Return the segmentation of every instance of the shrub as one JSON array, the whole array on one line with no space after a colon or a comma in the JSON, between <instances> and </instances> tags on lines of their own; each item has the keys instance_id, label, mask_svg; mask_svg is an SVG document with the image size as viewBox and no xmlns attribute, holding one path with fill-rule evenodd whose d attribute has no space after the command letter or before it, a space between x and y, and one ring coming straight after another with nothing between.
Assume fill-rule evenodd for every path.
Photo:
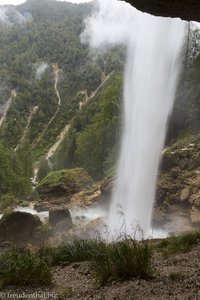
<instances>
[{"instance_id":1,"label":"shrub","mask_svg":"<svg viewBox=\"0 0 200 300\"><path fill-rule=\"evenodd\" d=\"M20 249L11 249L8 251L0 253L0 286L3 286L11 284L21 285L32 284L42 284L46 285L51 283L52 279L52 275L49 267L45 261L36 253L32 253L30 250Z\"/></svg>"}]
</instances>

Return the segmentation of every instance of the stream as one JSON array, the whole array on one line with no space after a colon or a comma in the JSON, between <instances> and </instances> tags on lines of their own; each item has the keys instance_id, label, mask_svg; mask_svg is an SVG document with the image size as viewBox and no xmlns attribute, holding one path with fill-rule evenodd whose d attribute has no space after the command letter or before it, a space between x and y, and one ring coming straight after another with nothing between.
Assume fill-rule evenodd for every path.
<instances>
[{"instance_id":1,"label":"stream","mask_svg":"<svg viewBox=\"0 0 200 300\"><path fill-rule=\"evenodd\" d=\"M78 226L81 225L86 225L90 223L92 221L98 218L103 217L101 218L106 217L106 211L101 208L80 208L76 207L76 208L69 209L70 214L72 219L73 224ZM29 213L33 215L37 215L43 223L47 223L46 222L49 217L49 211L41 211L39 212L32 207L32 206L27 207L23 207L19 206L15 208L14 211L24 212ZM2 218L3 214L0 214L0 219Z\"/></svg>"}]
</instances>

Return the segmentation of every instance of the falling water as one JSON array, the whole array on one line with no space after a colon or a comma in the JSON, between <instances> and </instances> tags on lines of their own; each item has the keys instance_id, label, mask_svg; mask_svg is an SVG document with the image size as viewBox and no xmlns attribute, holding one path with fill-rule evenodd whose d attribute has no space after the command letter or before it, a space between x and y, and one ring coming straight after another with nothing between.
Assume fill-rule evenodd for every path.
<instances>
[{"instance_id":1,"label":"falling water","mask_svg":"<svg viewBox=\"0 0 200 300\"><path fill-rule=\"evenodd\" d=\"M128 49L128 56L125 76L124 99L124 106L125 120L120 158L117 174L117 179L112 198L112 202L109 219L109 224L110 228L119 231L123 223L128 234L133 232L133 228L138 224L142 228L145 236L150 229L152 212L155 194L155 189L159 164L164 143L166 132L167 121L173 105L178 77L180 70L180 62L178 59L183 39L184 27L181 21L177 20L161 18L157 18L147 15L138 14L138 31L137 38L130 38Z\"/></svg>"},{"instance_id":2,"label":"falling water","mask_svg":"<svg viewBox=\"0 0 200 300\"><path fill-rule=\"evenodd\" d=\"M180 72L181 60L180 58L185 28L185 23L177 19L155 17L145 14L139 12L129 6L124 5L124 10L120 9L116 9L117 17L114 8L112 10L112 17L109 7L110 4L117 6L119 1L110 0L106 2L108 7L107 12L108 16L106 19L106 13L105 4L100 7L99 15L95 17L95 20L89 22L91 44L96 46L104 44L111 39L113 44L114 34L117 34L116 41L126 43L128 51L125 74L124 99L124 125L121 149L117 173L117 178L112 197L112 201L108 220L108 224L111 231L118 234L123 231L129 234L132 234L137 224L143 231L145 237L148 233L151 226L151 219L155 193L155 189L159 165L160 160L165 138L168 118L173 106L178 78ZM118 29L120 25L123 33L126 32L126 37L118 32L113 31L115 21ZM109 23L112 30L109 37ZM129 13L127 19L127 11L132 13L131 18ZM106 41L102 37L105 31ZM95 37L101 33L101 37ZM119 36L124 37L120 40Z\"/></svg>"}]
</instances>

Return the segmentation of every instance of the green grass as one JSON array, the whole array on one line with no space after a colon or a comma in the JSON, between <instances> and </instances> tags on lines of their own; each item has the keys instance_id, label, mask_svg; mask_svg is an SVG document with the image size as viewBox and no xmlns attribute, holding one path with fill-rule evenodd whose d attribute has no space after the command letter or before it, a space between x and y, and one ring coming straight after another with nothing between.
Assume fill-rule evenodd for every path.
<instances>
[{"instance_id":1,"label":"green grass","mask_svg":"<svg viewBox=\"0 0 200 300\"><path fill-rule=\"evenodd\" d=\"M51 284L52 280L52 276L50 268L46 262L42 259L38 253L34 253L28 250L22 249L9 249L11 250L4 251L0 253L0 287L8 285L22 285L35 284L46 285Z\"/></svg>"},{"instance_id":2,"label":"green grass","mask_svg":"<svg viewBox=\"0 0 200 300\"><path fill-rule=\"evenodd\" d=\"M95 277L97 281L100 285L104 285L109 282L113 280L127 280L131 278L136 277L140 278L147 279L151 277L153 273L151 261L152 252L150 247L147 242L143 241L139 242L134 240L128 236L124 236L121 241L117 243L109 244L102 244L100 248L96 248L94 253L93 260L93 268Z\"/></svg>"},{"instance_id":3,"label":"green grass","mask_svg":"<svg viewBox=\"0 0 200 300\"><path fill-rule=\"evenodd\" d=\"M100 240L96 240L86 239L85 240L81 239L76 239L72 241L57 247L58 248L41 248L39 251L41 256L49 260L51 265L57 265L75 262L90 261L92 260L93 253L95 248L100 246L101 242Z\"/></svg>"},{"instance_id":4,"label":"green grass","mask_svg":"<svg viewBox=\"0 0 200 300\"><path fill-rule=\"evenodd\" d=\"M194 231L192 232L186 233L179 236L174 237L170 237L161 241L156 247L162 251L165 256L166 256L181 252L187 252L191 250L193 246L199 243L200 241L200 231Z\"/></svg>"},{"instance_id":5,"label":"green grass","mask_svg":"<svg viewBox=\"0 0 200 300\"><path fill-rule=\"evenodd\" d=\"M0 286L3 286L11 284L17 285L34 284L50 284L52 281L52 277L51 270L53 266L60 265L65 265L75 262L89 261L88 262L91 266L91 273L96 281L99 285L104 285L113 280L118 280L123 281L134 277L147 279L152 276L152 267L151 260L152 252L147 240L139 242L132 239L130 236L123 235L118 242L111 243L107 243L100 239L92 240L91 239L85 240L77 239L55 248L48 247L39 249L36 253L23 249L12 249L6 252L2 252L0 255Z\"/></svg>"},{"instance_id":6,"label":"green grass","mask_svg":"<svg viewBox=\"0 0 200 300\"><path fill-rule=\"evenodd\" d=\"M126 280L134 277L145 278L151 277L152 273L152 267L151 260L152 252L148 242L144 241L138 242L125 235L117 242L109 244L99 239L93 240L80 240L78 239L56 248L44 248L40 249L40 255L46 259L52 265L64 265L69 263L87 261L91 263L91 267L92 273L95 279L100 285L104 285L113 280Z\"/></svg>"}]
</instances>

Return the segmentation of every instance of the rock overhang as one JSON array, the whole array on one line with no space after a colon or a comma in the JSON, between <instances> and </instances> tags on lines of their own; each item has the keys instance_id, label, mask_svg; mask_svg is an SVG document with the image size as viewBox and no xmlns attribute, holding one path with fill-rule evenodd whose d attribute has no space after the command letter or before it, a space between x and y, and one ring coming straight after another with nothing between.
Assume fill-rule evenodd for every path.
<instances>
[{"instance_id":1,"label":"rock overhang","mask_svg":"<svg viewBox=\"0 0 200 300\"><path fill-rule=\"evenodd\" d=\"M166 0L125 0L125 1L133 6L137 9L143 12L149 13L156 16L158 16L180 18L183 20L190 21L195 21L200 22L200 0Z\"/></svg>"}]
</instances>

